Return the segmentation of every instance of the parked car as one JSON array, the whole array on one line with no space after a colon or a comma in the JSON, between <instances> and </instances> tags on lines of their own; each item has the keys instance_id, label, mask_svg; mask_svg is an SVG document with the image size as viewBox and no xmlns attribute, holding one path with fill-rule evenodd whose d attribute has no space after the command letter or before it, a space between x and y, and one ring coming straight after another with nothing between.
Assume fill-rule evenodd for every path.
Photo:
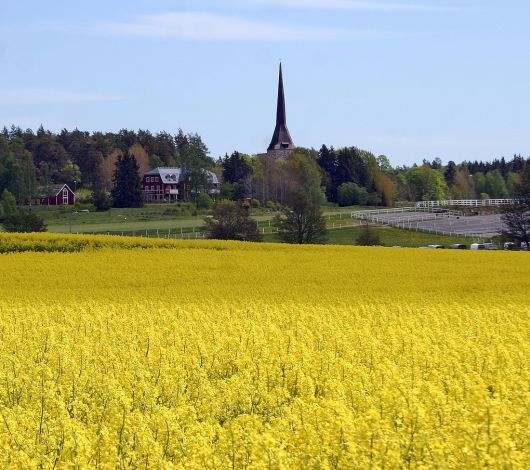
<instances>
[{"instance_id":1,"label":"parked car","mask_svg":"<svg viewBox=\"0 0 530 470\"><path fill-rule=\"evenodd\" d=\"M481 243L472 243L470 247L471 250L484 250L486 249L485 244Z\"/></svg>"},{"instance_id":2,"label":"parked car","mask_svg":"<svg viewBox=\"0 0 530 470\"><path fill-rule=\"evenodd\" d=\"M427 248L436 249L444 249L446 248L442 245L432 244L434 245L428 245Z\"/></svg>"},{"instance_id":3,"label":"parked car","mask_svg":"<svg viewBox=\"0 0 530 470\"><path fill-rule=\"evenodd\" d=\"M498 250L498 245L495 243L484 243L486 251L487 250Z\"/></svg>"},{"instance_id":4,"label":"parked car","mask_svg":"<svg viewBox=\"0 0 530 470\"><path fill-rule=\"evenodd\" d=\"M512 242L505 242L504 245L504 250L517 250L517 246L516 243Z\"/></svg>"},{"instance_id":5,"label":"parked car","mask_svg":"<svg viewBox=\"0 0 530 470\"><path fill-rule=\"evenodd\" d=\"M447 248L454 249L467 249L467 245L463 244L452 244Z\"/></svg>"}]
</instances>

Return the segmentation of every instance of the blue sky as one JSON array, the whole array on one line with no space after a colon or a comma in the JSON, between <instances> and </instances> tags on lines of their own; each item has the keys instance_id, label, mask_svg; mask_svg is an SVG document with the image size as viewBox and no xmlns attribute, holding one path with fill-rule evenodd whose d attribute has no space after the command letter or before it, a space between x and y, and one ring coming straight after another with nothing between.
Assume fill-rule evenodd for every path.
<instances>
[{"instance_id":1,"label":"blue sky","mask_svg":"<svg viewBox=\"0 0 530 470\"><path fill-rule=\"evenodd\" d=\"M278 59L284 64L288 125L296 145L319 148L322 143L338 146L354 145L389 157L395 166L440 157L442 161L510 157L515 153L530 154L530 27L530 1L453 0L217 0L92 0L88 3L63 0L2 0L0 7L0 126L14 123L22 127L75 128L116 132L119 128L199 132L215 157L236 149L253 154L266 150L274 128Z\"/></svg>"}]
</instances>

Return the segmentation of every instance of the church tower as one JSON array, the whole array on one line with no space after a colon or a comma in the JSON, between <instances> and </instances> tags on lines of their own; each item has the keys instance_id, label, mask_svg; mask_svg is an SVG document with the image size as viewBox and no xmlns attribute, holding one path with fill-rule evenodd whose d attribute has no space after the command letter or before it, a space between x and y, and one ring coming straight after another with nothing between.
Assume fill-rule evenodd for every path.
<instances>
[{"instance_id":1,"label":"church tower","mask_svg":"<svg viewBox=\"0 0 530 470\"><path fill-rule=\"evenodd\" d=\"M293 151L295 147L286 124L286 111L284 90L283 81L282 67L280 62L279 75L276 122L276 126L273 134L272 139L267 151L267 155L274 159L283 159L287 158L288 154Z\"/></svg>"}]
</instances>

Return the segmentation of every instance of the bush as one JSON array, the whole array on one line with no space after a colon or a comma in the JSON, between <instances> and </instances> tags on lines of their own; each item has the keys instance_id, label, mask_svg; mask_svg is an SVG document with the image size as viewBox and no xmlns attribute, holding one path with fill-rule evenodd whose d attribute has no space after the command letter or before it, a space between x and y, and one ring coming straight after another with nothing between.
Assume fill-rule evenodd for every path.
<instances>
[{"instance_id":1,"label":"bush","mask_svg":"<svg viewBox=\"0 0 530 470\"><path fill-rule=\"evenodd\" d=\"M16 200L13 194L6 189L2 193L0 200L0 220L2 220L17 213L18 209L17 205Z\"/></svg>"},{"instance_id":2,"label":"bush","mask_svg":"<svg viewBox=\"0 0 530 470\"><path fill-rule=\"evenodd\" d=\"M259 200L257 199L252 199L251 202L251 207L254 208L260 208L261 206L261 204Z\"/></svg>"},{"instance_id":3,"label":"bush","mask_svg":"<svg viewBox=\"0 0 530 470\"><path fill-rule=\"evenodd\" d=\"M273 211L277 211L281 209L281 206L275 202L271 200L269 200L268 202L267 200L266 207L269 209Z\"/></svg>"},{"instance_id":4,"label":"bush","mask_svg":"<svg viewBox=\"0 0 530 470\"><path fill-rule=\"evenodd\" d=\"M359 246L381 246L382 244L379 235L370 225L366 225L360 234L357 238L356 243Z\"/></svg>"},{"instance_id":5,"label":"bush","mask_svg":"<svg viewBox=\"0 0 530 470\"><path fill-rule=\"evenodd\" d=\"M363 205L367 203L368 197L368 193L365 188L360 187L355 183L352 182L348 183L344 183L338 187L338 200L339 206Z\"/></svg>"},{"instance_id":6,"label":"bush","mask_svg":"<svg viewBox=\"0 0 530 470\"><path fill-rule=\"evenodd\" d=\"M204 193L200 193L199 196L197 204L198 209L209 209L211 208L213 204L213 200L212 199L208 194Z\"/></svg>"},{"instance_id":7,"label":"bush","mask_svg":"<svg viewBox=\"0 0 530 470\"><path fill-rule=\"evenodd\" d=\"M101 190L95 190L92 197L92 201L97 212L104 212L109 210L111 206L111 202L110 198L105 191Z\"/></svg>"},{"instance_id":8,"label":"bush","mask_svg":"<svg viewBox=\"0 0 530 470\"><path fill-rule=\"evenodd\" d=\"M6 231L11 232L42 232L46 231L46 226L43 219L33 212L24 210L18 210L17 212L6 217L3 222L3 225Z\"/></svg>"},{"instance_id":9,"label":"bush","mask_svg":"<svg viewBox=\"0 0 530 470\"><path fill-rule=\"evenodd\" d=\"M261 241L261 236L258 230L256 222L249 217L249 211L233 201L222 200L216 204L212 215L205 219L209 239L252 241Z\"/></svg>"}]
</instances>

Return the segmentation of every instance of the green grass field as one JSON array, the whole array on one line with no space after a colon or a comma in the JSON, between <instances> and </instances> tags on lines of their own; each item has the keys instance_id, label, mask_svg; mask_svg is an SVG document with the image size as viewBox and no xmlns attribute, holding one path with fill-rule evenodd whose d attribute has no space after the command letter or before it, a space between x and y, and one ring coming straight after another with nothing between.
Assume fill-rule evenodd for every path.
<instances>
[{"instance_id":1,"label":"green grass field","mask_svg":"<svg viewBox=\"0 0 530 470\"><path fill-rule=\"evenodd\" d=\"M381 241L384 246L418 247L433 244L445 245L446 246L454 243L471 244L477 240L463 237L446 236L421 232L417 232L385 226L376 226L372 227L379 235ZM363 228L359 226L332 230L328 230L328 234L327 243L338 245L354 245ZM264 235L264 241L271 242L279 242L277 235Z\"/></svg>"},{"instance_id":2,"label":"green grass field","mask_svg":"<svg viewBox=\"0 0 530 470\"><path fill-rule=\"evenodd\" d=\"M158 231L167 233L170 229L172 233L183 231L188 232L200 230L204 223L204 218L209 211L200 211L196 216L190 215L191 211L190 206L185 204L148 204L142 208L136 209L111 209L106 212L88 212L76 211L71 207L51 207L35 206L31 209L44 219L49 232L66 233L119 233L152 232ZM350 220L351 211L366 209L362 206L341 208L330 206L322 209L331 227L334 222L340 223L344 220ZM259 209L253 209L253 218L258 221L260 227L268 227L275 214Z\"/></svg>"},{"instance_id":3,"label":"green grass field","mask_svg":"<svg viewBox=\"0 0 530 470\"><path fill-rule=\"evenodd\" d=\"M201 233L204 226L204 219L208 212L203 210L196 215L190 215L190 206L185 204L150 204L138 209L111 209L106 212L88 212L76 211L71 207L33 207L32 209L45 219L49 232L64 233L86 233L162 237L169 235L189 238L202 237ZM411 231L384 226L373 226L379 234L382 244L388 246L416 247L431 244L448 245L454 243L469 244L477 240L461 237L451 237ZM328 244L354 245L362 229L361 226L337 228L346 225L358 225L358 221L351 218L351 212L368 208L359 206L341 208L333 206L324 206L323 211L328 229ZM274 229L272 225L273 213L260 209L253 211L253 216L264 235L264 241L279 242L277 236L271 233Z\"/></svg>"}]
</instances>

